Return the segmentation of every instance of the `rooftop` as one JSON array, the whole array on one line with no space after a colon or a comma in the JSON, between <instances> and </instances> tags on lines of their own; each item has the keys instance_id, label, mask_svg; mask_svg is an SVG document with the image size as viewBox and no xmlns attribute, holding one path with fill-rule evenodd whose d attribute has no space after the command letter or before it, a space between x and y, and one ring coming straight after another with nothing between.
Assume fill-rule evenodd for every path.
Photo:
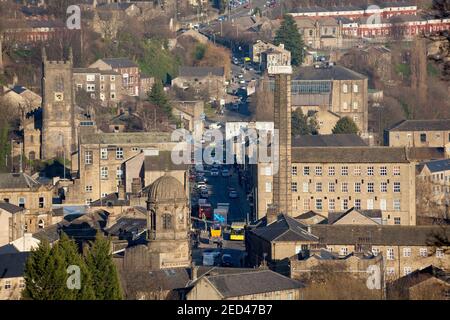
<instances>
[{"instance_id":1,"label":"rooftop","mask_svg":"<svg viewBox=\"0 0 450 320\"><path fill-rule=\"evenodd\" d=\"M127 58L105 58L101 60L113 68L131 68L138 67L138 65L134 62L131 60Z\"/></svg>"},{"instance_id":2,"label":"rooftop","mask_svg":"<svg viewBox=\"0 0 450 320\"><path fill-rule=\"evenodd\" d=\"M97 68L73 68L73 73L76 74L91 74L95 73L105 75L119 75L121 74L113 70L101 70Z\"/></svg>"},{"instance_id":3,"label":"rooftop","mask_svg":"<svg viewBox=\"0 0 450 320\"><path fill-rule=\"evenodd\" d=\"M171 137L170 133L156 132L134 132L112 133L98 133L80 134L80 144L108 144L112 145L121 144L129 144L131 143L139 145L153 143L162 143L171 141L170 137Z\"/></svg>"},{"instance_id":4,"label":"rooftop","mask_svg":"<svg viewBox=\"0 0 450 320\"><path fill-rule=\"evenodd\" d=\"M19 212L23 211L26 209L17 206L13 204L1 201L0 202L0 209L4 210L13 214Z\"/></svg>"},{"instance_id":5,"label":"rooftop","mask_svg":"<svg viewBox=\"0 0 450 320\"><path fill-rule=\"evenodd\" d=\"M227 298L243 296L262 293L296 289L304 287L301 283L270 270L260 270L258 271L233 274L210 276L206 277L207 281L216 289L223 298Z\"/></svg>"},{"instance_id":6,"label":"rooftop","mask_svg":"<svg viewBox=\"0 0 450 320\"><path fill-rule=\"evenodd\" d=\"M328 217L328 224L332 225L334 224L349 214L354 211L356 211L362 215L370 219L381 219L382 217L382 211L380 210L357 210L354 208L352 208L344 212L329 212Z\"/></svg>"},{"instance_id":7,"label":"rooftop","mask_svg":"<svg viewBox=\"0 0 450 320\"><path fill-rule=\"evenodd\" d=\"M432 173L436 172L449 171L450 169L450 159L446 159L442 160L433 161L427 162L422 164L427 167Z\"/></svg>"},{"instance_id":8,"label":"rooftop","mask_svg":"<svg viewBox=\"0 0 450 320\"><path fill-rule=\"evenodd\" d=\"M220 76L220 77L224 76L225 71L223 67L188 67L184 66L179 68L179 76L182 77L204 77L210 75Z\"/></svg>"},{"instance_id":9,"label":"rooftop","mask_svg":"<svg viewBox=\"0 0 450 320\"><path fill-rule=\"evenodd\" d=\"M158 154L152 155L145 155L144 165L145 171L182 171L187 170L188 166L185 164L176 164L172 161L171 157L172 151L159 151Z\"/></svg>"},{"instance_id":10,"label":"rooftop","mask_svg":"<svg viewBox=\"0 0 450 320\"><path fill-rule=\"evenodd\" d=\"M0 189L29 189L39 187L41 184L36 180L27 174L25 173L0 173Z\"/></svg>"},{"instance_id":11,"label":"rooftop","mask_svg":"<svg viewBox=\"0 0 450 320\"><path fill-rule=\"evenodd\" d=\"M329 163L330 161L334 163L409 163L407 156L406 148L382 147L367 147L292 147L292 163Z\"/></svg>"},{"instance_id":12,"label":"rooftop","mask_svg":"<svg viewBox=\"0 0 450 320\"><path fill-rule=\"evenodd\" d=\"M389 131L433 131L450 130L450 119L443 119L441 120L404 120L392 127Z\"/></svg>"},{"instance_id":13,"label":"rooftop","mask_svg":"<svg viewBox=\"0 0 450 320\"><path fill-rule=\"evenodd\" d=\"M6 279L10 278L23 277L24 273L25 265L29 255L29 252L19 252L17 253L12 253L0 254L0 279Z\"/></svg>"},{"instance_id":14,"label":"rooftop","mask_svg":"<svg viewBox=\"0 0 450 320\"><path fill-rule=\"evenodd\" d=\"M339 147L348 146L346 147L355 146L368 146L361 137L355 134L332 134L330 135L305 135L293 137L292 142L292 147Z\"/></svg>"},{"instance_id":15,"label":"rooftop","mask_svg":"<svg viewBox=\"0 0 450 320\"><path fill-rule=\"evenodd\" d=\"M313 225L311 228L311 233L318 237L320 243L331 245L366 243L374 245L398 245L425 246L435 244L437 238L450 238L450 227L436 226L390 226L368 225Z\"/></svg>"},{"instance_id":16,"label":"rooftop","mask_svg":"<svg viewBox=\"0 0 450 320\"><path fill-rule=\"evenodd\" d=\"M250 231L259 237L269 242L274 241L318 241L317 237L309 233L304 229L308 228L293 218L286 215L280 215L276 221L266 226L254 229Z\"/></svg>"},{"instance_id":17,"label":"rooftop","mask_svg":"<svg viewBox=\"0 0 450 320\"><path fill-rule=\"evenodd\" d=\"M323 67L317 68L313 66L307 66L298 68L297 74L293 77L293 80L316 80L314 81L321 80L364 80L368 78L367 76L358 73L342 66L337 66Z\"/></svg>"}]
</instances>

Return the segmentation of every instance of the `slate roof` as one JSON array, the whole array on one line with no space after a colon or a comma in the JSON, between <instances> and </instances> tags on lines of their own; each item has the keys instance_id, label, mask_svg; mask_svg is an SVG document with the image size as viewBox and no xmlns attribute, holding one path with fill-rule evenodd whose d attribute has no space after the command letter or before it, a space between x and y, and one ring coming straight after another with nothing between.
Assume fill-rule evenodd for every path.
<instances>
[{"instance_id":1,"label":"slate roof","mask_svg":"<svg viewBox=\"0 0 450 320\"><path fill-rule=\"evenodd\" d=\"M293 79L294 80L309 80L307 81L316 80L362 80L367 79L367 76L358 73L342 66L335 66L324 68L315 68L314 66L298 67L298 71Z\"/></svg>"},{"instance_id":2,"label":"slate roof","mask_svg":"<svg viewBox=\"0 0 450 320\"><path fill-rule=\"evenodd\" d=\"M184 164L175 164L171 159L171 151L159 151L159 155L150 156L152 155L146 155L144 161L144 165L145 171L163 171L167 170L168 171L187 170L188 165Z\"/></svg>"},{"instance_id":3,"label":"slate roof","mask_svg":"<svg viewBox=\"0 0 450 320\"><path fill-rule=\"evenodd\" d=\"M130 233L139 234L143 232L147 229L147 219L135 218L123 217L118 219L116 223L106 230L108 234L115 236L118 236L125 232L126 233Z\"/></svg>"},{"instance_id":4,"label":"slate roof","mask_svg":"<svg viewBox=\"0 0 450 320\"><path fill-rule=\"evenodd\" d=\"M171 142L170 133L154 132L123 132L121 133L94 133L84 134L80 135L81 144L108 144L112 145L119 144L128 144L133 143L139 145L151 143Z\"/></svg>"},{"instance_id":5,"label":"slate roof","mask_svg":"<svg viewBox=\"0 0 450 320\"><path fill-rule=\"evenodd\" d=\"M420 270L415 270L415 271L392 282L388 284L387 290L388 298L392 295L396 299L400 299L409 300L409 289L414 286L418 284L431 278L435 278L440 280L450 285L450 273L446 272L439 268L432 265Z\"/></svg>"},{"instance_id":6,"label":"slate roof","mask_svg":"<svg viewBox=\"0 0 450 320\"><path fill-rule=\"evenodd\" d=\"M124 289L128 296L132 297L141 292L155 292L173 290L185 288L190 279L189 270L185 268L170 268L172 269L152 270L146 270L142 269L134 270L123 270L121 273L121 279L124 285Z\"/></svg>"},{"instance_id":7,"label":"slate roof","mask_svg":"<svg viewBox=\"0 0 450 320\"><path fill-rule=\"evenodd\" d=\"M307 219L317 216L325 218L327 218L323 216L311 210L311 211L306 212L295 217L294 219Z\"/></svg>"},{"instance_id":8,"label":"slate roof","mask_svg":"<svg viewBox=\"0 0 450 320\"><path fill-rule=\"evenodd\" d=\"M276 221L266 226L254 229L248 232L253 233L259 237L265 240L270 242L275 241L318 241L317 237L309 233L304 229L308 228L293 218L286 215L280 215Z\"/></svg>"},{"instance_id":9,"label":"slate roof","mask_svg":"<svg viewBox=\"0 0 450 320\"><path fill-rule=\"evenodd\" d=\"M409 163L407 156L406 149L401 147L396 148L392 147L370 147L365 147L292 147L292 163L329 163L331 158L333 163Z\"/></svg>"},{"instance_id":10,"label":"slate roof","mask_svg":"<svg viewBox=\"0 0 450 320\"><path fill-rule=\"evenodd\" d=\"M446 159L442 160L432 161L424 163L425 167L426 165L430 171L434 173L435 172L447 171L450 170L450 159Z\"/></svg>"},{"instance_id":11,"label":"slate roof","mask_svg":"<svg viewBox=\"0 0 450 320\"><path fill-rule=\"evenodd\" d=\"M450 119L444 119L440 120L404 120L397 124L392 127L389 131L433 131L450 130Z\"/></svg>"},{"instance_id":12,"label":"slate roof","mask_svg":"<svg viewBox=\"0 0 450 320\"><path fill-rule=\"evenodd\" d=\"M218 291L223 298L229 298L263 293L280 291L303 288L303 284L295 280L288 278L270 270L261 270L259 271L242 273L238 274L232 274L212 276L206 277L207 281Z\"/></svg>"},{"instance_id":13,"label":"slate roof","mask_svg":"<svg viewBox=\"0 0 450 320\"><path fill-rule=\"evenodd\" d=\"M390 226L368 225L313 225L310 232L319 238L319 243L334 245L345 245L361 243L369 243L373 245L396 245L427 246L433 243L437 236L450 239L450 227L434 226Z\"/></svg>"},{"instance_id":14,"label":"slate roof","mask_svg":"<svg viewBox=\"0 0 450 320\"><path fill-rule=\"evenodd\" d=\"M91 74L95 73L105 75L119 75L121 74L113 70L101 70L97 68L73 68L73 73L76 74Z\"/></svg>"},{"instance_id":15,"label":"slate roof","mask_svg":"<svg viewBox=\"0 0 450 320\"><path fill-rule=\"evenodd\" d=\"M138 67L138 65L134 62L131 60L127 58L105 58L101 60L113 68L131 68Z\"/></svg>"},{"instance_id":16,"label":"slate roof","mask_svg":"<svg viewBox=\"0 0 450 320\"><path fill-rule=\"evenodd\" d=\"M92 207L96 207L117 206L128 206L130 205L130 201L128 197L124 199L119 199L118 194L119 193L110 193L104 197L95 201L91 202L90 206Z\"/></svg>"},{"instance_id":17,"label":"slate roof","mask_svg":"<svg viewBox=\"0 0 450 320\"><path fill-rule=\"evenodd\" d=\"M328 224L332 225L354 211L358 212L364 216L370 219L381 219L382 217L382 211L377 209L371 210L357 210L354 208L352 208L344 212L329 212L328 217Z\"/></svg>"},{"instance_id":18,"label":"slate roof","mask_svg":"<svg viewBox=\"0 0 450 320\"><path fill-rule=\"evenodd\" d=\"M13 214L25 210L25 209L10 203L5 202L1 201L0 202L0 209L2 209Z\"/></svg>"},{"instance_id":19,"label":"slate roof","mask_svg":"<svg viewBox=\"0 0 450 320\"><path fill-rule=\"evenodd\" d=\"M25 265L29 255L29 252L19 252L17 253L8 253L0 255L0 278L3 279L21 277L25 274L24 273Z\"/></svg>"},{"instance_id":20,"label":"slate roof","mask_svg":"<svg viewBox=\"0 0 450 320\"><path fill-rule=\"evenodd\" d=\"M441 148L421 147L412 147L414 148L409 148L408 156L410 160L415 161L424 161L433 160L444 159L446 158L445 153L445 148Z\"/></svg>"},{"instance_id":21,"label":"slate roof","mask_svg":"<svg viewBox=\"0 0 450 320\"><path fill-rule=\"evenodd\" d=\"M307 135L297 136L293 137L292 142L293 147L329 147L348 146L346 147L355 146L368 146L361 137L355 134L331 134L329 135Z\"/></svg>"},{"instance_id":22,"label":"slate roof","mask_svg":"<svg viewBox=\"0 0 450 320\"><path fill-rule=\"evenodd\" d=\"M182 77L204 77L209 75L210 74L221 77L224 76L224 72L225 72L223 67L188 67L184 66L179 68L179 76Z\"/></svg>"},{"instance_id":23,"label":"slate roof","mask_svg":"<svg viewBox=\"0 0 450 320\"><path fill-rule=\"evenodd\" d=\"M41 184L36 180L27 174L25 173L0 173L0 189L29 189L41 186Z\"/></svg>"}]
</instances>

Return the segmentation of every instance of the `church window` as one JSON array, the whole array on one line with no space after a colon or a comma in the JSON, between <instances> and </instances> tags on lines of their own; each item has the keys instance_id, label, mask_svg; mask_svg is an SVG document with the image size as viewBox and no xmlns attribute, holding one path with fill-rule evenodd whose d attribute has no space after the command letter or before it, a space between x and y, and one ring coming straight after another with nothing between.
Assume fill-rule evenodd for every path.
<instances>
[{"instance_id":1,"label":"church window","mask_svg":"<svg viewBox=\"0 0 450 320\"><path fill-rule=\"evenodd\" d=\"M163 229L170 229L172 226L172 218L170 214L165 214L162 216L163 222Z\"/></svg>"},{"instance_id":2,"label":"church window","mask_svg":"<svg viewBox=\"0 0 450 320\"><path fill-rule=\"evenodd\" d=\"M43 229L45 227L45 223L43 219L40 219L38 222L38 227L39 229Z\"/></svg>"}]
</instances>

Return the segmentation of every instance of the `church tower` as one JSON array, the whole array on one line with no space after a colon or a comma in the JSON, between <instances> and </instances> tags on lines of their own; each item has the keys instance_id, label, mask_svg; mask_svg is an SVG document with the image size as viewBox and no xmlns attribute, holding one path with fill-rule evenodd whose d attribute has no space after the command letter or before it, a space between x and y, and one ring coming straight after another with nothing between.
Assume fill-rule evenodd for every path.
<instances>
[{"instance_id":1,"label":"church tower","mask_svg":"<svg viewBox=\"0 0 450 320\"><path fill-rule=\"evenodd\" d=\"M148 194L147 206L148 232L148 252L152 269L158 269L184 267L190 267L191 263L190 241L189 237L190 225L189 203L183 185L174 177L166 174L153 182L150 186Z\"/></svg>"},{"instance_id":2,"label":"church tower","mask_svg":"<svg viewBox=\"0 0 450 320\"><path fill-rule=\"evenodd\" d=\"M73 68L73 58L72 51L70 48L68 60L56 61L48 60L44 47L42 54L42 68L43 72L42 83L42 134L41 153L42 159L50 159L56 157L61 157L70 158L71 152L75 151L76 146L74 105Z\"/></svg>"}]
</instances>

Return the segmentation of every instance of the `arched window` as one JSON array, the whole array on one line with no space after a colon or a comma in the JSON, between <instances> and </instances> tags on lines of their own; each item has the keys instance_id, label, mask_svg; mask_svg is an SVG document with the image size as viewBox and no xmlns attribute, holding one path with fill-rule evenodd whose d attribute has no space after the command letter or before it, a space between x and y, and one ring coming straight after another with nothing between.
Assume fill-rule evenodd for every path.
<instances>
[{"instance_id":1,"label":"arched window","mask_svg":"<svg viewBox=\"0 0 450 320\"><path fill-rule=\"evenodd\" d=\"M172 216L169 214L165 214L162 216L163 228L164 229L171 229L172 227Z\"/></svg>"},{"instance_id":2,"label":"arched window","mask_svg":"<svg viewBox=\"0 0 450 320\"><path fill-rule=\"evenodd\" d=\"M40 219L38 222L38 227L39 229L43 229L45 227L45 223L43 219Z\"/></svg>"}]
</instances>

